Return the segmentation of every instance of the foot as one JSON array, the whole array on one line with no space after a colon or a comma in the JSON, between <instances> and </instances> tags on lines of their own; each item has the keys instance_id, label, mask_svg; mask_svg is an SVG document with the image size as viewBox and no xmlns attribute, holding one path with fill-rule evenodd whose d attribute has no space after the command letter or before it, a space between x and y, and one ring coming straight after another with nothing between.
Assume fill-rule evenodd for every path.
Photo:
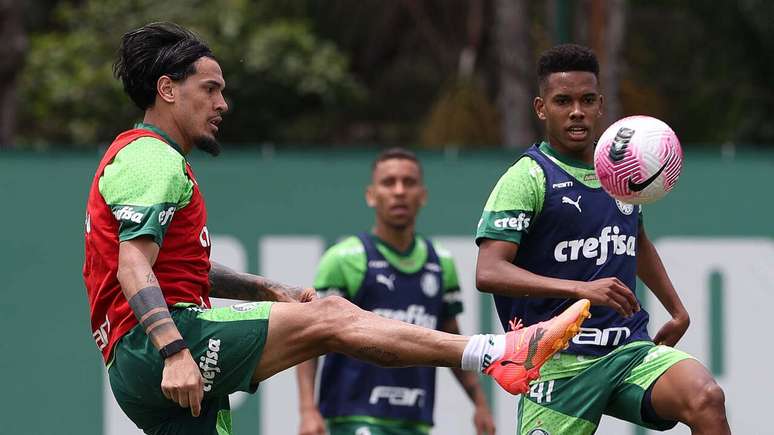
<instances>
[{"instance_id":1,"label":"foot","mask_svg":"<svg viewBox=\"0 0 774 435\"><path fill-rule=\"evenodd\" d=\"M510 322L512 330L506 333L506 350L503 357L492 362L488 367L484 369L484 373L494 378L501 387L510 393L516 395L527 392L531 381L538 378L541 366L552 356L559 351L567 348L571 339L579 333L581 323L590 316L589 308L591 303L586 299L580 299L559 315L549 320L535 324L525 328L519 323Z\"/></svg>"}]
</instances>

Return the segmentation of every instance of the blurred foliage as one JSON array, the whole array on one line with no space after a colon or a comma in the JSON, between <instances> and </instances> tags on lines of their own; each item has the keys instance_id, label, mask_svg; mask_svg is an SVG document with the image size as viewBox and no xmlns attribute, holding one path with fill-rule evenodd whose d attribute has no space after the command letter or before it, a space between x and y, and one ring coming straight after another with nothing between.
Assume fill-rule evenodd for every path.
<instances>
[{"instance_id":1,"label":"blurred foliage","mask_svg":"<svg viewBox=\"0 0 774 435\"><path fill-rule=\"evenodd\" d=\"M332 43L321 39L313 33L309 24L282 1L263 1L259 5L247 0L230 0L223 2L186 0L164 3L164 14L158 14L159 4L153 0L137 0L118 2L107 0L89 0L78 4L63 1L55 10L52 21L56 23L53 30L33 34L25 71L21 81L20 142L32 144L56 143L88 146L109 140L143 115L124 95L119 81L113 78L111 69L121 35L126 31L152 21L174 21L199 33L210 45L222 65L227 83L226 96L233 114L227 117L221 140L229 142L262 139L307 140L321 135L317 130L326 126L305 124L310 131L297 132L287 120L297 116L306 116L349 107L364 99L365 89L350 72L347 57Z\"/></svg>"},{"instance_id":2,"label":"blurred foliage","mask_svg":"<svg viewBox=\"0 0 774 435\"><path fill-rule=\"evenodd\" d=\"M698 2L687 0L631 1L625 56L628 98L623 99L627 113L647 113L643 108L651 109L653 114L669 121L684 142L766 144L774 145L774 124L770 121L774 106L774 7L774 2L762 0L745 0L710 2Z\"/></svg>"},{"instance_id":3,"label":"blurred foliage","mask_svg":"<svg viewBox=\"0 0 774 435\"><path fill-rule=\"evenodd\" d=\"M482 90L472 82L458 82L446 88L432 108L428 119L425 123L421 135L421 144L430 148L442 148L447 145L462 146L489 146L498 145L500 138L499 116L496 109Z\"/></svg>"},{"instance_id":4,"label":"blurred foliage","mask_svg":"<svg viewBox=\"0 0 774 435\"><path fill-rule=\"evenodd\" d=\"M31 0L27 2L30 48L19 88L19 143L34 146L92 147L108 140L143 116L123 94L119 82L112 77L111 68L122 33L151 21L171 20L197 31L212 47L223 68L227 84L226 95L232 112L224 118L221 140L230 143L415 145L433 147L443 144L494 145L499 141L499 114L491 102L497 101L499 79L493 0L483 0L483 33L474 45L477 52L472 84L460 84L458 72L461 49L469 46L470 4L468 0L183 0L162 3L150 0ZM696 2L688 0L627 1L626 36L621 57L621 101L625 114L642 113L662 117L676 129L683 143L715 143L774 144L774 123L768 122L774 107L774 37L774 2L759 0ZM529 2L532 55L551 45L555 21L548 2ZM588 28L587 8L591 0L574 1L572 27ZM581 32L571 32L580 44L588 44Z\"/></svg>"}]
</instances>

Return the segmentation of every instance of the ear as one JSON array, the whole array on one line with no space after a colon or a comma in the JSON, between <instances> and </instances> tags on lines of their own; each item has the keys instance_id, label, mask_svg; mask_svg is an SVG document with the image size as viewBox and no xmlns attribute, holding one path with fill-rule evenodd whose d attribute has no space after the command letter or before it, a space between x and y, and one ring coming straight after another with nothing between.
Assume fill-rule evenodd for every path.
<instances>
[{"instance_id":1,"label":"ear","mask_svg":"<svg viewBox=\"0 0 774 435\"><path fill-rule=\"evenodd\" d=\"M373 193L373 185L369 185L366 190L365 195L366 202L367 204L370 208L374 208L376 205L376 200Z\"/></svg>"},{"instance_id":2,"label":"ear","mask_svg":"<svg viewBox=\"0 0 774 435\"><path fill-rule=\"evenodd\" d=\"M427 194L427 189L425 188L423 188L421 197L420 198L420 203L421 207L424 207L426 205L428 197Z\"/></svg>"},{"instance_id":3,"label":"ear","mask_svg":"<svg viewBox=\"0 0 774 435\"><path fill-rule=\"evenodd\" d=\"M168 103L174 103L175 99L175 89L174 83L171 78L163 74L157 81L157 95L163 100Z\"/></svg>"},{"instance_id":4,"label":"ear","mask_svg":"<svg viewBox=\"0 0 774 435\"><path fill-rule=\"evenodd\" d=\"M542 97L538 96L533 101L533 107L537 116L541 121L545 121L547 118L545 111L545 103Z\"/></svg>"},{"instance_id":5,"label":"ear","mask_svg":"<svg viewBox=\"0 0 774 435\"><path fill-rule=\"evenodd\" d=\"M599 108L598 113L600 116L603 115L604 111L604 97L601 93L599 96Z\"/></svg>"}]
</instances>

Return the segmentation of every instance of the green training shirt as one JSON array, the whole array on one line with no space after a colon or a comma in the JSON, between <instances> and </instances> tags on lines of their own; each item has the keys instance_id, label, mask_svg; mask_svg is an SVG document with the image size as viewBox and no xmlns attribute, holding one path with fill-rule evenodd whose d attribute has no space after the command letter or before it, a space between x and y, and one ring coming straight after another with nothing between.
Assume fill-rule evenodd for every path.
<instances>
[{"instance_id":1,"label":"green training shirt","mask_svg":"<svg viewBox=\"0 0 774 435\"><path fill-rule=\"evenodd\" d=\"M130 143L118 152L111 163L106 167L99 180L99 191L119 222L119 240L123 241L146 235L151 236L158 245L162 245L164 236L176 210L183 208L190 202L193 191L193 182L186 173L186 161L179 148L166 134L154 126L146 124L139 124L134 127L150 130L164 137L169 143L150 137L142 137Z\"/></svg>"}]
</instances>

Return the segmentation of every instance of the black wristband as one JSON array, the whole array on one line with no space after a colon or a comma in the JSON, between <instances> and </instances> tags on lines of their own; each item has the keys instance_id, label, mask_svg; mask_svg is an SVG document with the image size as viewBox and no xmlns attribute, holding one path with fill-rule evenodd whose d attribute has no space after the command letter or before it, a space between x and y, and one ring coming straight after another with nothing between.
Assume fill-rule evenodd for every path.
<instances>
[{"instance_id":1,"label":"black wristband","mask_svg":"<svg viewBox=\"0 0 774 435\"><path fill-rule=\"evenodd\" d=\"M158 351L161 356L163 360L185 349L189 349L187 345L183 339L180 339L173 341L163 347Z\"/></svg>"}]
</instances>

